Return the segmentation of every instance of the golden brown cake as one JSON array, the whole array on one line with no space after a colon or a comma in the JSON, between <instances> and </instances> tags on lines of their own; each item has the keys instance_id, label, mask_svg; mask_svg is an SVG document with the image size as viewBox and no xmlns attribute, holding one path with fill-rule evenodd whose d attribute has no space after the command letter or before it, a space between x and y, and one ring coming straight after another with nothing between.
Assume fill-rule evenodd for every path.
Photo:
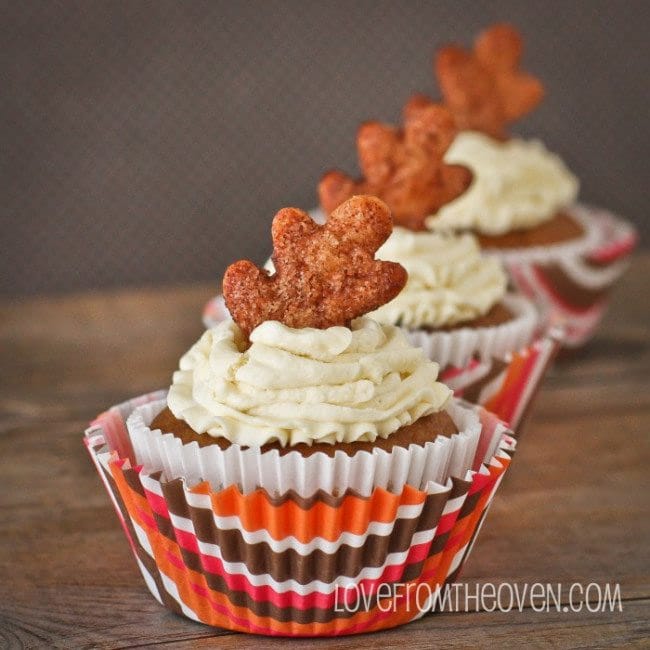
<instances>
[{"instance_id":1,"label":"golden brown cake","mask_svg":"<svg viewBox=\"0 0 650 650\"><path fill-rule=\"evenodd\" d=\"M558 244L580 238L584 235L584 228L576 219L566 212L560 212L552 218L530 229L522 230L514 230L504 234L491 236L479 233L475 233L482 248L488 249L501 249L520 248Z\"/></svg>"},{"instance_id":2,"label":"golden brown cake","mask_svg":"<svg viewBox=\"0 0 650 650\"><path fill-rule=\"evenodd\" d=\"M346 443L315 443L311 445L301 443L283 447L277 441L263 445L261 449L262 453L276 449L282 456L294 450L306 457L318 452L323 452L331 457L339 450L351 456L360 451L372 452L373 449L378 448L389 452L395 447L407 447L411 444L423 445L427 442L433 441L439 436L449 437L459 431L449 414L444 411L439 411L420 418L412 424L402 427L386 438L378 438L373 442L361 441ZM216 444L222 449L227 449L232 443L225 438L196 433L187 423L175 417L169 408L165 408L153 421L150 425L152 429L159 429L164 433L171 433L185 444L197 442L201 447Z\"/></svg>"}]
</instances>

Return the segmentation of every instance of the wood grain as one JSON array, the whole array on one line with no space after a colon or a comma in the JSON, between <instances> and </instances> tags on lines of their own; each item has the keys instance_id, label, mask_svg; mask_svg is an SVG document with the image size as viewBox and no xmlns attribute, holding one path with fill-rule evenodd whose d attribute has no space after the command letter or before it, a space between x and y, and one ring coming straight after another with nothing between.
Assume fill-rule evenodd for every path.
<instances>
[{"instance_id":1,"label":"wood grain","mask_svg":"<svg viewBox=\"0 0 650 650\"><path fill-rule=\"evenodd\" d=\"M168 613L146 591L116 518L81 442L81 433L89 419L108 406L139 393L166 386L181 354L201 334L200 309L214 290L208 285L10 301L0 304L0 599L0 648L131 648L164 644L176 648L212 647L271 648L288 643L212 629ZM647 309L647 278L650 273L650 254L636 258L594 342L574 359L555 367L545 382L521 442L513 468L495 502L462 578L466 583L620 583L624 612L600 613L533 612L437 614L379 636L291 642L300 646L351 648L363 644L390 647L475 647L488 643L523 646L529 643L565 648L647 645L650 634L650 525L648 468L650 464L650 338Z\"/></svg>"}]
</instances>

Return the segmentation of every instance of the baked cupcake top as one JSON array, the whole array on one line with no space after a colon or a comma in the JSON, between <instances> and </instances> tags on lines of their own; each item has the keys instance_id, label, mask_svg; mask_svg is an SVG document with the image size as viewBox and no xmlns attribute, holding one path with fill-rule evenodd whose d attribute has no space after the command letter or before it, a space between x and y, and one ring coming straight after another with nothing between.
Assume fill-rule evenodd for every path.
<instances>
[{"instance_id":1,"label":"baked cupcake top","mask_svg":"<svg viewBox=\"0 0 650 650\"><path fill-rule=\"evenodd\" d=\"M507 285L507 278L500 261L494 257L482 256L476 238L468 233L460 235L449 233L422 233L396 227L391 236L377 252L378 258L395 260L404 266L409 274L405 288L395 298L372 313L372 317L383 323L398 324L410 329L447 327L474 320L484 315L505 296Z\"/></svg>"},{"instance_id":2,"label":"baked cupcake top","mask_svg":"<svg viewBox=\"0 0 650 650\"><path fill-rule=\"evenodd\" d=\"M406 271L398 264L374 259L375 252L389 236L392 228L389 208L377 198L356 196L338 208L323 227L314 223L306 213L291 208L279 211L272 227L275 273L270 275L245 260L229 266L224 277L224 299L233 318L207 331L182 359L168 394L168 406L175 417L186 422L196 433L220 437L243 446L258 446L277 440L283 445L367 441L384 438L421 417L443 409L452 391L437 380L438 365L428 360L420 349L411 346L397 326L379 324L362 316L394 298L406 284Z\"/></svg>"}]
</instances>

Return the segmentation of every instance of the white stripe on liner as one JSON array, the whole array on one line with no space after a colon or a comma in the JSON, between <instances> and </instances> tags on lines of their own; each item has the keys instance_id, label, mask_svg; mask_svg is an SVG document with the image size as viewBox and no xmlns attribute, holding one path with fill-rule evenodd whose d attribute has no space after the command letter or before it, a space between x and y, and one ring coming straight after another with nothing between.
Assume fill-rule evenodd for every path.
<instances>
[{"instance_id":1,"label":"white stripe on liner","mask_svg":"<svg viewBox=\"0 0 650 650\"><path fill-rule=\"evenodd\" d=\"M198 622L202 622L195 612L185 604L180 595L176 584L166 574L159 570L160 575L164 586L168 594L173 597L179 605L184 615Z\"/></svg>"},{"instance_id":2,"label":"white stripe on liner","mask_svg":"<svg viewBox=\"0 0 650 650\"><path fill-rule=\"evenodd\" d=\"M146 533L138 523L131 517L130 518L131 522L136 534L139 543L142 548L150 557L154 557L153 551Z\"/></svg>"},{"instance_id":3,"label":"white stripe on liner","mask_svg":"<svg viewBox=\"0 0 650 650\"><path fill-rule=\"evenodd\" d=\"M460 509L465 500L467 496L467 493L459 496L448 500L445 505L443 509L442 516L449 514L450 512L454 512Z\"/></svg>"},{"instance_id":4,"label":"white stripe on liner","mask_svg":"<svg viewBox=\"0 0 650 650\"><path fill-rule=\"evenodd\" d=\"M451 563L447 573L448 576L452 574L460 565L463 559L465 552L467 548L467 544L461 548L455 555Z\"/></svg>"},{"instance_id":5,"label":"white stripe on liner","mask_svg":"<svg viewBox=\"0 0 650 650\"><path fill-rule=\"evenodd\" d=\"M268 574L252 574L243 562L227 562L222 558L220 546L198 541L198 547L202 553L220 560L227 574L244 576L254 587L268 586L278 593L293 591L299 595L306 596L314 592L329 594L333 592L338 588L345 588L356 584L363 580L371 580L379 578L387 567L404 563L411 549L387 555L384 563L378 567L364 567L355 577L339 576L335 581L328 583L316 580L306 584L302 584L293 579L278 581ZM414 534L411 546L413 546L431 541L435 535L436 528Z\"/></svg>"},{"instance_id":6,"label":"white stripe on liner","mask_svg":"<svg viewBox=\"0 0 650 650\"><path fill-rule=\"evenodd\" d=\"M220 529L227 530L235 529L240 531L245 541L251 544L265 542L277 553L291 548L302 554L308 554L318 549L330 553L343 543L356 548L363 545L368 535L385 535L391 532L397 519L413 519L421 514L425 502L418 504L405 504L398 507L394 521L388 522L370 522L367 530L363 533L344 532L338 539L331 541L321 537L315 537L307 543L300 542L293 535L277 540L272 537L265 528L252 531L245 529L244 524L237 515L225 516L216 515L212 510L212 503L209 495L193 493L186 490L184 495L189 506L209 511L212 515L215 526ZM170 519L176 528L196 535L191 519L170 513ZM141 476L143 487L163 498L160 483L147 476ZM446 502L441 516L459 509L467 495L462 495Z\"/></svg>"},{"instance_id":7,"label":"white stripe on liner","mask_svg":"<svg viewBox=\"0 0 650 650\"><path fill-rule=\"evenodd\" d=\"M266 529L260 529L253 532L245 530L239 516L220 517L212 513L215 527L221 530L238 530L247 544L267 543L274 552L279 553L291 549L302 555L307 555L318 549L329 554L337 550L340 546L345 545L355 548L361 547L370 535L388 536L393 530L398 519L411 520L419 517L423 509L423 504L419 505L404 505L399 507L395 519L389 522L371 522L364 533L343 532L337 539L331 541L321 537L314 537L308 542L301 542L294 536L288 536L278 540L272 537ZM170 519L175 528L197 536L192 520L170 513Z\"/></svg>"},{"instance_id":8,"label":"white stripe on liner","mask_svg":"<svg viewBox=\"0 0 650 650\"><path fill-rule=\"evenodd\" d=\"M155 582L153 578L149 572L136 554L136 560L146 584L152 594L160 604L163 604L159 591Z\"/></svg>"}]
</instances>

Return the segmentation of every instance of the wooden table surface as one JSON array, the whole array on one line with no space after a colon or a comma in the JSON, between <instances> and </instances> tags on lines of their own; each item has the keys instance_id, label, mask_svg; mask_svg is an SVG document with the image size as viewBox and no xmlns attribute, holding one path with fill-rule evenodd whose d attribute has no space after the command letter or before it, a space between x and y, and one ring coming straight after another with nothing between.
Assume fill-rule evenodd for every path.
<instances>
[{"instance_id":1,"label":"wooden table surface","mask_svg":"<svg viewBox=\"0 0 650 650\"><path fill-rule=\"evenodd\" d=\"M620 583L623 610L609 613L511 611L433 614L407 626L371 636L305 641L271 640L209 628L167 612L149 596L111 506L81 441L86 422L109 405L168 384L179 357L201 333L200 312L215 286L123 291L0 302L0 647L133 648L157 644L177 648L317 646L322 647L480 647L490 643L521 646L579 647L650 646L650 372L650 337L647 305L650 254L639 256L615 293L609 314L593 344L575 359L555 367L543 386L509 475L496 498L461 580L470 583L564 583Z\"/></svg>"}]
</instances>

